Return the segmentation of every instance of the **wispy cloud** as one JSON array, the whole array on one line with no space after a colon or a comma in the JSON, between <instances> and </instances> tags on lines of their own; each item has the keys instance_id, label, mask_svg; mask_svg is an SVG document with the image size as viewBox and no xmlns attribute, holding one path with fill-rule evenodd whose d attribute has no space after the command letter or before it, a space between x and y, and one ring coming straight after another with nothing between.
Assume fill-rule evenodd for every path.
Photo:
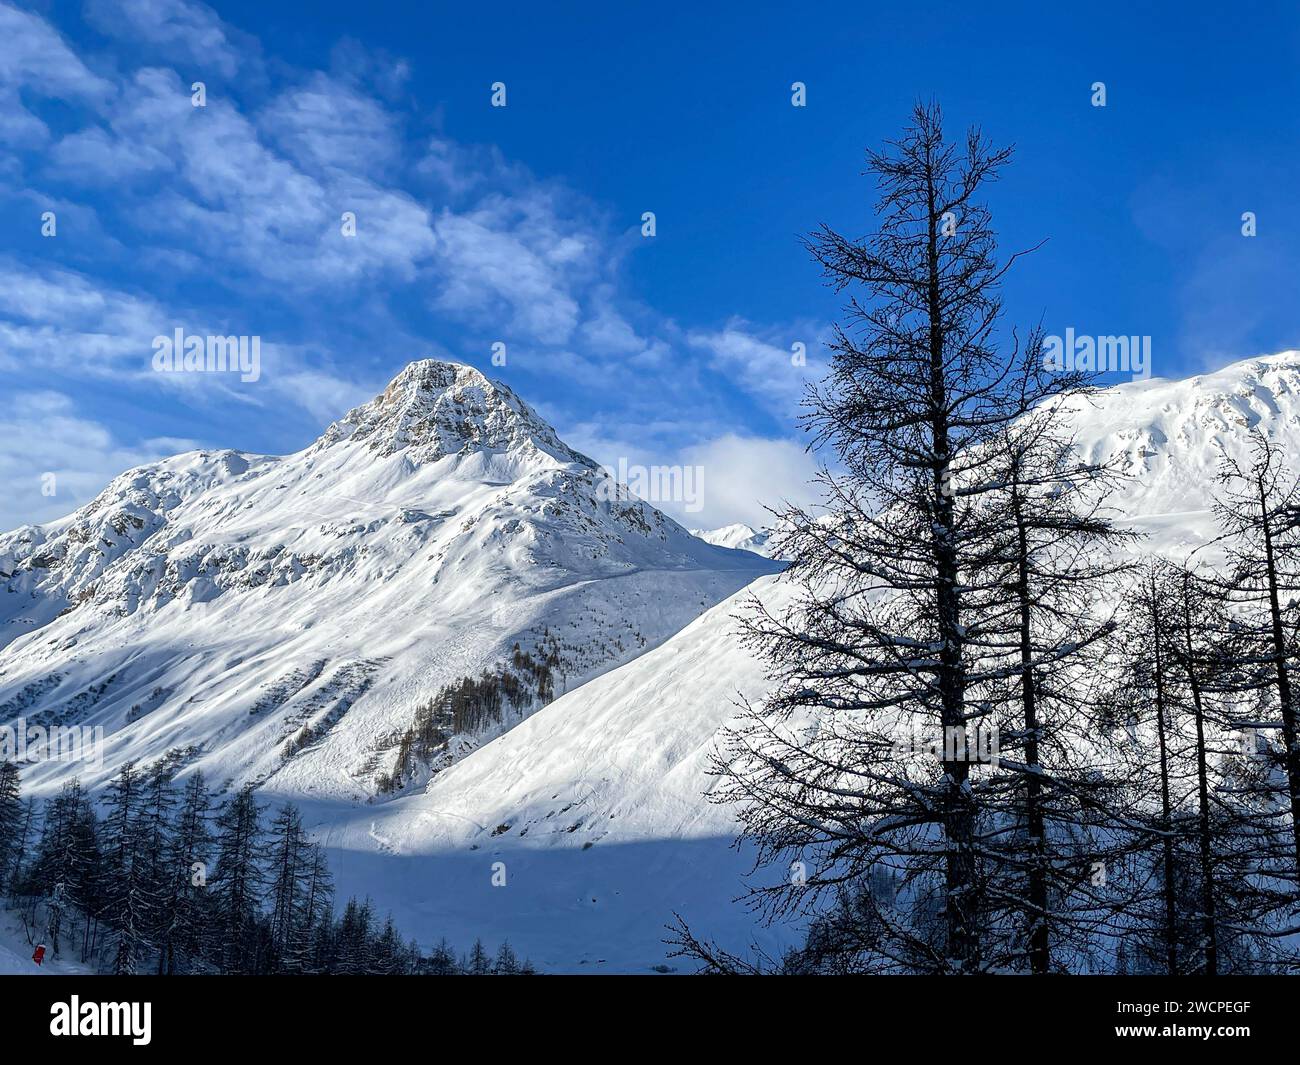
<instances>
[{"instance_id":1,"label":"wispy cloud","mask_svg":"<svg viewBox=\"0 0 1300 1065\"><path fill-rule=\"evenodd\" d=\"M23 523L39 522L61 517L93 498L113 477L131 467L194 448L194 442L178 438L150 438L126 446L107 427L79 411L71 398L56 391L17 392L0 415L0 437L6 444L0 451L0 482L6 489L0 496L0 528L8 529Z\"/></svg>"},{"instance_id":2,"label":"wispy cloud","mask_svg":"<svg viewBox=\"0 0 1300 1065\"><path fill-rule=\"evenodd\" d=\"M0 111L0 142L28 147L42 145L52 136L46 123L27 107L21 94L80 102L105 102L114 90L111 83L93 73L72 50L57 31L40 16L6 4L0 4Z\"/></svg>"},{"instance_id":3,"label":"wispy cloud","mask_svg":"<svg viewBox=\"0 0 1300 1065\"><path fill-rule=\"evenodd\" d=\"M429 130L428 116L414 115L404 94L408 62L343 39L325 69L299 69L263 54L263 45L191 0L91 0L86 17L111 42L105 52L78 52L48 20L0 2L0 28L14 43L0 59L0 95L34 94L67 104L56 130L31 111L2 109L27 148L0 177L0 194L36 215L49 204L61 215L59 237L39 243L39 253L0 261L0 365L20 375L36 364L87 380L112 376L137 390L164 390L170 401L230 407L231 433L249 407L290 406L322 425L414 358L432 355L465 359L515 382L564 432L629 423L646 449L669 454L721 438L755 409L765 412L767 435L789 424L805 376L817 366L811 332L724 319L718 327L686 329L630 292L624 266L646 243L565 182L539 178L491 145L463 144ZM256 388L147 373L151 339L176 328L262 336L265 371ZM810 368L792 365L790 343L808 342ZM487 365L497 341L509 352L504 368ZM193 105L192 81L206 81L205 107Z\"/></svg>"},{"instance_id":4,"label":"wispy cloud","mask_svg":"<svg viewBox=\"0 0 1300 1065\"><path fill-rule=\"evenodd\" d=\"M208 6L191 0L91 0L86 6L87 17L101 32L125 41L141 44L159 54L188 61L199 68L226 77L233 76L241 67L247 65L250 52L256 52L256 43L250 36L236 32Z\"/></svg>"}]
</instances>

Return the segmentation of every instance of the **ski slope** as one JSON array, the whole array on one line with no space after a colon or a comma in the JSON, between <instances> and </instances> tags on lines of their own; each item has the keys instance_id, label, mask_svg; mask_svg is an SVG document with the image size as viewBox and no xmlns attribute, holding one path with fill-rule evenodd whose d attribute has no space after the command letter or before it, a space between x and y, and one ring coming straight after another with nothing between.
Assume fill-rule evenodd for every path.
<instances>
[{"instance_id":1,"label":"ski slope","mask_svg":"<svg viewBox=\"0 0 1300 1065\"><path fill-rule=\"evenodd\" d=\"M615 971L646 971L666 963L663 926L675 910L705 928L747 938L751 922L729 904L746 869L744 858L729 848L735 825L728 808L707 802L709 758L718 730L737 713L737 698L761 698L765 685L761 668L736 642L734 617L748 594L758 593L776 607L790 594L787 586L765 576L752 587L711 609L662 646L564 696L432 780L424 793L368 808L311 808L308 814L328 847L341 891L371 892L384 910L392 905L403 927L461 942L479 935L506 939L548 971L579 972L592 965ZM504 863L505 886L493 886L494 863ZM788 940L788 932L763 933L770 946Z\"/></svg>"}]
</instances>

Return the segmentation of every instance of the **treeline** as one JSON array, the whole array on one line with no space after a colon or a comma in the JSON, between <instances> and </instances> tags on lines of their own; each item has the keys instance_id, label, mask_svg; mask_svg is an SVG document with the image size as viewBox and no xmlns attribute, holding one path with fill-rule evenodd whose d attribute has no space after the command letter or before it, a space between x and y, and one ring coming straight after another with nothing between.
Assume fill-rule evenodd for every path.
<instances>
[{"instance_id":1,"label":"treeline","mask_svg":"<svg viewBox=\"0 0 1300 1065\"><path fill-rule=\"evenodd\" d=\"M379 921L370 901L350 898L336 915L333 881L322 849L305 835L299 811L290 803L269 811L247 787L218 803L195 772L177 789L167 760L143 770L128 762L111 782L98 808L75 778L43 805L21 796L19 766L0 762L0 896L16 911L31 943L45 945L48 953L116 974L181 974L500 975L533 973L531 963L521 962L507 942L492 957L480 942L459 957L445 939L429 956L399 934L390 915Z\"/></svg>"},{"instance_id":2,"label":"treeline","mask_svg":"<svg viewBox=\"0 0 1300 1065\"><path fill-rule=\"evenodd\" d=\"M769 919L808 918L807 941L783 958L735 957L679 923L677 948L712 971L959 973L1274 973L1300 970L1300 750L1296 682L1300 677L1300 497L1294 460L1256 429L1245 428L1249 458L1224 462L1213 486L1220 536L1187 561L1142 557L1141 539L1117 524L1109 504L1121 476L1075 449L1070 411L1087 407L1090 377L1045 360L1043 334L998 331L1005 270L980 192L1011 157L978 134L946 141L937 107L919 106L902 138L868 158L880 188L879 230L855 241L824 227L807 242L833 288L855 290L846 321L833 332L831 372L808 396L807 426L840 460L821 476L827 514L784 509L779 547L798 595L791 609L774 612L755 600L743 621L749 646L766 662L773 692L731 731L715 764L717 800L737 805L744 836L771 873L749 898Z\"/></svg>"},{"instance_id":3,"label":"treeline","mask_svg":"<svg viewBox=\"0 0 1300 1065\"><path fill-rule=\"evenodd\" d=\"M519 713L536 705L545 705L555 698L555 672L561 665L558 643L548 634L543 648L526 652L516 642L508 663L499 664L494 671L485 670L477 677L466 677L445 686L415 710L412 723L397 739L393 768L377 777L377 788L380 794L392 793L409 784L421 770L426 770L445 757L452 737L480 733L503 722L508 712Z\"/></svg>"}]
</instances>

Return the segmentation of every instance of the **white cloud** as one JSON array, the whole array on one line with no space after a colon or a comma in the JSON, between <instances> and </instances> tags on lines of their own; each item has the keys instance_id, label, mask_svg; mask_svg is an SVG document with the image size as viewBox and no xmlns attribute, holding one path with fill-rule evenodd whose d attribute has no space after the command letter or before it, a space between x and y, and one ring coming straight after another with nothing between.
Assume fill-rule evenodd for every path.
<instances>
[{"instance_id":1,"label":"white cloud","mask_svg":"<svg viewBox=\"0 0 1300 1065\"><path fill-rule=\"evenodd\" d=\"M0 141L12 144L39 145L49 137L49 131L44 122L24 106L19 90L50 98L105 102L113 93L112 85L91 72L73 52L48 22L36 15L5 3L0 3L0 110Z\"/></svg>"},{"instance_id":2,"label":"white cloud","mask_svg":"<svg viewBox=\"0 0 1300 1065\"><path fill-rule=\"evenodd\" d=\"M187 86L174 71L152 68L137 72L126 84L106 128L92 127L67 136L55 147L51 158L57 172L85 184L97 184L108 174L124 179L149 171L174 172L163 194L135 202L129 213L145 232L199 248L212 263L232 263L292 290L388 273L410 280L435 249L430 211L404 191L383 187L364 176L365 160L388 139L378 109L320 76L306 96L283 97L265 114L263 130L226 99L210 98L205 108L192 107ZM328 133L330 108L345 129L364 111L368 127L349 135ZM306 169L262 138L281 138L310 168ZM340 219L346 210L356 215L356 237L343 236ZM342 167L348 153L355 153L353 167Z\"/></svg>"},{"instance_id":3,"label":"white cloud","mask_svg":"<svg viewBox=\"0 0 1300 1065\"><path fill-rule=\"evenodd\" d=\"M769 332L761 337L743 320L733 319L723 330L714 332L692 332L687 339L693 346L710 353L712 369L731 378L737 386L761 401L776 415L790 419L797 413L807 382L821 377L827 369L819 354L821 346L817 330L811 327L790 330L778 337ZM804 365L795 364L794 344L803 344Z\"/></svg>"},{"instance_id":4,"label":"white cloud","mask_svg":"<svg viewBox=\"0 0 1300 1065\"><path fill-rule=\"evenodd\" d=\"M305 166L377 174L391 168L400 156L401 150L396 118L377 101L354 88L318 72L303 85L282 93L258 117L258 125L294 159Z\"/></svg>"},{"instance_id":5,"label":"white cloud","mask_svg":"<svg viewBox=\"0 0 1300 1065\"><path fill-rule=\"evenodd\" d=\"M242 54L253 43L247 37L234 31L208 6L188 0L90 0L86 10L90 21L106 34L148 44L172 57L188 61L198 79L214 74L230 77L238 71L243 61Z\"/></svg>"},{"instance_id":6,"label":"white cloud","mask_svg":"<svg viewBox=\"0 0 1300 1065\"><path fill-rule=\"evenodd\" d=\"M268 382L272 389L289 401L302 408L319 421L322 427L342 417L347 411L368 401L380 392L386 383L363 384L317 369L290 370L273 375Z\"/></svg>"},{"instance_id":7,"label":"white cloud","mask_svg":"<svg viewBox=\"0 0 1300 1065\"><path fill-rule=\"evenodd\" d=\"M142 373L148 368L152 341L172 321L155 302L103 287L79 273L57 269L38 271L0 258L0 366L11 372L32 365L75 371L90 377L121 371Z\"/></svg>"},{"instance_id":8,"label":"white cloud","mask_svg":"<svg viewBox=\"0 0 1300 1065\"><path fill-rule=\"evenodd\" d=\"M50 390L14 394L0 416L0 482L6 489L0 496L0 529L8 529L25 522L41 522L64 516L93 498L114 477L132 467L193 448L193 441L173 438L153 438L128 447L116 439L107 427L78 413L71 398Z\"/></svg>"},{"instance_id":9,"label":"white cloud","mask_svg":"<svg viewBox=\"0 0 1300 1065\"><path fill-rule=\"evenodd\" d=\"M772 519L765 507L778 508L784 501L807 507L818 503L818 494L812 482L817 472L817 462L800 444L787 440L745 436L729 433L708 442L685 449L681 456L681 463L700 466L703 471L702 511L688 515L679 509L662 508L693 528L713 528L740 522L759 529Z\"/></svg>"},{"instance_id":10,"label":"white cloud","mask_svg":"<svg viewBox=\"0 0 1300 1065\"><path fill-rule=\"evenodd\" d=\"M460 215L447 211L438 219L439 257L445 282L435 302L438 309L458 317L487 321L501 306L509 310L504 332L520 334L519 340L536 340L550 344L565 344L579 323L580 305L569 290L573 280L566 266L574 266L586 250L582 242L559 231L557 224L545 230L536 215L519 220L527 224L512 225L509 216L518 210L518 204L497 198L468 214Z\"/></svg>"},{"instance_id":11,"label":"white cloud","mask_svg":"<svg viewBox=\"0 0 1300 1065\"><path fill-rule=\"evenodd\" d=\"M102 128L92 127L65 136L53 146L49 154L50 167L54 173L82 185L118 185L143 174L170 169L173 161L156 147L144 142L131 143L124 139L114 137Z\"/></svg>"},{"instance_id":12,"label":"white cloud","mask_svg":"<svg viewBox=\"0 0 1300 1065\"><path fill-rule=\"evenodd\" d=\"M712 529L739 522L760 529L772 519L766 508L778 509L785 502L814 508L821 500L813 482L818 470L817 460L795 441L729 433L679 449L647 447L647 438L655 435L655 427L637 426L637 441L605 435L596 425L578 425L561 434L571 446L617 472L621 461L629 467L676 466L700 468L698 509L687 509L687 500L650 499L654 505L688 528Z\"/></svg>"}]
</instances>

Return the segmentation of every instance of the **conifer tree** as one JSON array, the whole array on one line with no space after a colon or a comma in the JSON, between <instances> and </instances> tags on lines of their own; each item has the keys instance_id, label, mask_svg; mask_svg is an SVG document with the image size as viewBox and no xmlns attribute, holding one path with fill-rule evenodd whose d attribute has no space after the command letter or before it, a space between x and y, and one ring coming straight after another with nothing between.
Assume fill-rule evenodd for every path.
<instances>
[{"instance_id":1,"label":"conifer tree","mask_svg":"<svg viewBox=\"0 0 1300 1065\"><path fill-rule=\"evenodd\" d=\"M279 970L299 936L303 924L311 862L310 845L303 831L301 817L296 808L285 803L272 820L269 859L271 881L269 889L272 967Z\"/></svg>"},{"instance_id":2,"label":"conifer tree","mask_svg":"<svg viewBox=\"0 0 1300 1065\"><path fill-rule=\"evenodd\" d=\"M257 969L260 945L259 917L265 883L264 856L260 808L250 786L240 790L223 805L216 819L216 864L210 883L214 942L213 951L224 973L252 974Z\"/></svg>"},{"instance_id":3,"label":"conifer tree","mask_svg":"<svg viewBox=\"0 0 1300 1065\"><path fill-rule=\"evenodd\" d=\"M25 819L25 812L20 792L20 770L16 764L7 760L0 763L0 897L9 889L19 866L25 842L22 838Z\"/></svg>"},{"instance_id":4,"label":"conifer tree","mask_svg":"<svg viewBox=\"0 0 1300 1065\"><path fill-rule=\"evenodd\" d=\"M493 971L495 975L518 975L520 971L519 960L511 945L506 941L501 944L494 962Z\"/></svg>"},{"instance_id":5,"label":"conifer tree","mask_svg":"<svg viewBox=\"0 0 1300 1065\"><path fill-rule=\"evenodd\" d=\"M187 781L181 796L169 842L165 866L167 874L165 914L159 946L161 972L176 973L179 962L191 966L200 959L211 941L210 929L211 913L207 883L211 857L210 799L201 773L195 772Z\"/></svg>"},{"instance_id":6,"label":"conifer tree","mask_svg":"<svg viewBox=\"0 0 1300 1065\"><path fill-rule=\"evenodd\" d=\"M444 937L439 942L427 960L426 968L429 975L456 975L459 971L458 965L454 951L448 941Z\"/></svg>"},{"instance_id":7,"label":"conifer tree","mask_svg":"<svg viewBox=\"0 0 1300 1065\"><path fill-rule=\"evenodd\" d=\"M487 953L481 940L476 939L468 958L462 963L461 968L466 975L492 975L492 965L490 957Z\"/></svg>"},{"instance_id":8,"label":"conifer tree","mask_svg":"<svg viewBox=\"0 0 1300 1065\"><path fill-rule=\"evenodd\" d=\"M287 972L307 973L324 971L317 951L322 937L327 939L332 921L333 881L325 856L320 847L313 845L309 850L305 870L306 879L301 901L300 918L288 944L284 965Z\"/></svg>"},{"instance_id":9,"label":"conifer tree","mask_svg":"<svg viewBox=\"0 0 1300 1065\"><path fill-rule=\"evenodd\" d=\"M109 784L106 802L107 814L103 829L103 842L106 864L103 885L104 898L101 913L110 933L112 972L117 975L132 975L151 945L148 936L150 920L156 909L157 899L151 895L150 858L146 851L145 824L142 815L145 800L144 783L133 762L127 762Z\"/></svg>"},{"instance_id":10,"label":"conifer tree","mask_svg":"<svg viewBox=\"0 0 1300 1065\"><path fill-rule=\"evenodd\" d=\"M968 754L1015 709L1017 743L1046 753L1042 720L1025 727L1026 702L1008 692L1008 677L1040 686L1046 667L1080 642L1051 620L1050 587L1062 603L1069 599L1051 552L1107 533L1094 511L1073 516L1069 531L1054 527L1053 491L1096 483L1047 457L1031 456L1015 429L1031 413L1076 394L1087 382L1075 371L1046 372L1036 333L1023 342L1001 330L1001 282L1016 255L999 261L989 214L980 197L1011 157L973 130L959 143L946 140L937 106L918 106L903 136L867 158L880 190L876 232L854 241L824 226L808 241L832 288L856 291L833 334L831 371L805 402L813 444L831 449L842 472L822 471L826 515L788 508L777 514L786 580L798 590L793 608L772 611L756 600L744 621L748 643L767 664L775 689L728 737L714 769L725 781L716 798L736 805L745 833L768 866L796 870L750 896L768 918L810 908L882 869L901 878L886 906L871 892L855 892L873 941L858 944L855 965L868 971L971 972L1022 965L1028 952L1043 969L1048 857L991 847L1002 817L1021 816L1023 837L1042 837L1028 820L1047 816L1030 785L1042 775L1030 770L1000 775ZM1019 495L1008 484L1008 442L1021 445ZM1028 585L1016 582L1017 562L1028 563ZM1038 910L1012 921L1009 910Z\"/></svg>"},{"instance_id":11,"label":"conifer tree","mask_svg":"<svg viewBox=\"0 0 1300 1065\"><path fill-rule=\"evenodd\" d=\"M173 772L169 761L162 759L149 767L143 775L138 823L140 878L145 906L142 921L145 938L157 955L156 971L160 973L165 971L166 944L172 935L174 918L172 907L172 871L168 863L172 844L172 818L176 801L172 783Z\"/></svg>"}]
</instances>

